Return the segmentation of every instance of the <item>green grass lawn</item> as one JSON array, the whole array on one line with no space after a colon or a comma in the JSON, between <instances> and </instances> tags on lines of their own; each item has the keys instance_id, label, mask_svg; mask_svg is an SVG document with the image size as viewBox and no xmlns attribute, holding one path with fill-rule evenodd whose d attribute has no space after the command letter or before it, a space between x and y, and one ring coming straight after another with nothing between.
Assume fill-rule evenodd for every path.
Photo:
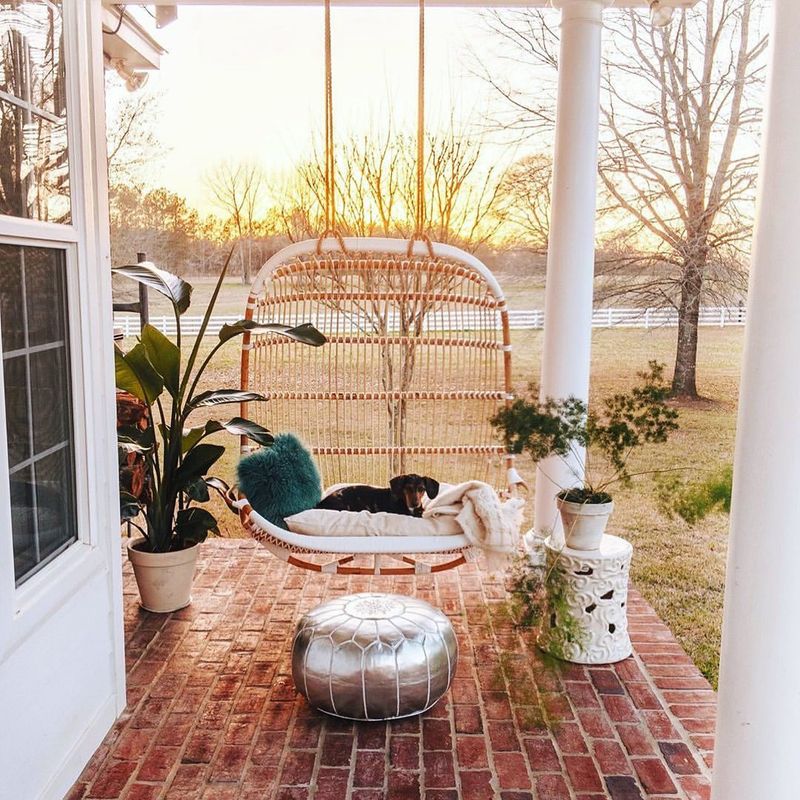
<instances>
[{"instance_id":1,"label":"green grass lawn","mask_svg":"<svg viewBox=\"0 0 800 800\"><path fill-rule=\"evenodd\" d=\"M693 659L714 684L717 677L728 519L722 515L714 515L692 528L678 519L669 519L659 510L652 478L643 476L628 488L615 491L616 508L610 530L629 539L635 545L632 576L637 587L667 623ZM698 374L702 402L680 406L680 429L667 444L649 448L633 462L631 471L684 468L688 476L700 476L732 461L743 328L724 328L701 328ZM631 386L651 358L671 365L675 346L676 330L598 329L593 334L592 377L591 393L593 401ZM542 341L542 331L514 331L514 381L519 392L538 376ZM206 388L239 387L239 348L230 342L207 375ZM215 440L231 445L214 472L232 481L238 456L238 442L219 434ZM225 290L219 313L236 313L244 304L247 290L234 280ZM237 520L217 503L224 536L243 536ZM192 312L200 314L211 290L210 281L197 281ZM528 479L533 477L533 465L521 459L519 466ZM238 408L217 409L215 415L237 414ZM528 301L539 297L539 287L530 287ZM532 502L527 513L531 518ZM196 423L204 417L198 413Z\"/></svg>"},{"instance_id":2,"label":"green grass lawn","mask_svg":"<svg viewBox=\"0 0 800 800\"><path fill-rule=\"evenodd\" d=\"M680 520L668 520L658 509L651 479L642 478L629 489L617 493L617 508L611 525L635 545L632 580L669 626L703 673L716 685L718 668L728 525L727 515L714 515L691 528ZM732 462L743 329L703 328L700 335L699 391L708 401L680 407L680 429L668 444L654 447L640 460L640 469L686 467L689 475L699 476ZM671 363L675 342L675 331L636 331L597 332L595 339L592 376L594 396L601 396L633 381L635 370L651 358Z\"/></svg>"},{"instance_id":3,"label":"green grass lawn","mask_svg":"<svg viewBox=\"0 0 800 800\"><path fill-rule=\"evenodd\" d=\"M213 313L220 316L243 315L250 287L243 285L239 277L232 277L225 280ZM190 310L186 313L192 316L202 316L205 312L216 283L216 278L212 276L190 276L186 278L193 287ZM137 289L131 282L117 277L114 282L114 301L125 302L138 301ZM148 294L150 312L151 316L172 315L172 308L167 299L151 289Z\"/></svg>"},{"instance_id":4,"label":"green grass lawn","mask_svg":"<svg viewBox=\"0 0 800 800\"><path fill-rule=\"evenodd\" d=\"M658 612L705 675L716 685L718 670L728 526L728 516L718 513L691 527L679 519L669 519L658 507L654 481L647 475L634 480L630 488L615 488L615 510L609 530L628 539L635 545L631 576L635 585ZM632 471L684 468L686 477L698 477L732 462L733 455L743 328L710 328L701 328L698 371L701 402L678 405L680 430L666 444L649 447L631 461ZM594 402L613 392L625 390L636 382L636 374L653 358L671 367L676 337L676 330L619 329L594 331L591 378L591 397ZM514 371L517 390L524 390L528 382L538 376L542 341L542 332L514 332ZM532 465L520 462L527 477L534 475Z\"/></svg>"}]
</instances>

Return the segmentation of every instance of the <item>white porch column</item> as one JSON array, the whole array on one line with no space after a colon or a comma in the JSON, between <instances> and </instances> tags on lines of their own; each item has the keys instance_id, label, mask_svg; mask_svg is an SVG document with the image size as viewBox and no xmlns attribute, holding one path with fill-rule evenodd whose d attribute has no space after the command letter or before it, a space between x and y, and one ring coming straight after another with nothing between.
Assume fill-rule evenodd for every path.
<instances>
[{"instance_id":1,"label":"white porch column","mask_svg":"<svg viewBox=\"0 0 800 800\"><path fill-rule=\"evenodd\" d=\"M542 397L564 398L571 395L588 400L594 267L594 249L599 121L602 15L606 0L552 0L562 13L550 231L546 279L544 336L540 384ZM555 496L560 489L577 483L574 474L560 458L550 458L541 463L536 480L534 533L561 529L555 505Z\"/></svg>"},{"instance_id":2,"label":"white porch column","mask_svg":"<svg viewBox=\"0 0 800 800\"><path fill-rule=\"evenodd\" d=\"M800 83L800 4L795 0L775 0L771 61L747 321L734 470L735 477L725 598L717 735L712 797L716 800L796 800L798 793L797 769L800 764L800 508L800 317L796 304L800 293L800 254L796 227L800 218L800 105L797 101L797 88Z\"/></svg>"}]
</instances>

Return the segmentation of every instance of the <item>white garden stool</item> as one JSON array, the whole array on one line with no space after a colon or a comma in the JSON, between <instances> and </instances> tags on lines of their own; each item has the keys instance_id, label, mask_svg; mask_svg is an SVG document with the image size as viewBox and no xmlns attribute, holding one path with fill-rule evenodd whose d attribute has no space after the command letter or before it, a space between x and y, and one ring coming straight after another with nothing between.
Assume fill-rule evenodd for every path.
<instances>
[{"instance_id":1,"label":"white garden stool","mask_svg":"<svg viewBox=\"0 0 800 800\"><path fill-rule=\"evenodd\" d=\"M548 572L552 569L547 585L548 595L543 624L538 643L542 650L563 660L584 664L603 664L617 662L630 656L632 651L627 622L627 596L629 571L633 547L628 541L612 535L604 535L599 550L578 550L566 547L555 547L549 537L544 542Z\"/></svg>"}]
</instances>

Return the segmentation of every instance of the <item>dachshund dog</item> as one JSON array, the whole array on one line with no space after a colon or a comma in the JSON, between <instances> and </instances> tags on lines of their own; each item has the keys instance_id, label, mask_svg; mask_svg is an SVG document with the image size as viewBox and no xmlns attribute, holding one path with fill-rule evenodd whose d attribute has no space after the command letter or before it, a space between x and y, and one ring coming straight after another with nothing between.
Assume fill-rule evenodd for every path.
<instances>
[{"instance_id":1,"label":"dachshund dog","mask_svg":"<svg viewBox=\"0 0 800 800\"><path fill-rule=\"evenodd\" d=\"M439 491L439 483L431 478L414 474L408 474L395 477L390 482L390 488L380 488L367 485L356 485L344 487L323 498L315 508L345 511L355 511L384 512L421 517L423 510L422 502L425 494L430 498L436 497Z\"/></svg>"}]
</instances>

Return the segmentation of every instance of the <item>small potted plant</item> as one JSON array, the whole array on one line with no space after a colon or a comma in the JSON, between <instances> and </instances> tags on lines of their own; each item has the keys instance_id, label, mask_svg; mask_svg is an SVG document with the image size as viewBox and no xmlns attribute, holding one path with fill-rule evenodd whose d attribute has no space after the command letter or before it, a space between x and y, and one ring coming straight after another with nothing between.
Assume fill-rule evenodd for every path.
<instances>
[{"instance_id":1,"label":"small potted plant","mask_svg":"<svg viewBox=\"0 0 800 800\"><path fill-rule=\"evenodd\" d=\"M581 550L598 549L613 507L613 500L608 490L615 484L627 485L633 476L627 465L632 452L648 443L663 443L677 427L678 412L667 404L669 389L663 377L664 366L651 360L648 370L637 374L642 382L626 393L618 393L604 399L599 411L590 410L586 403L576 398L538 400L532 386L530 398L518 398L510 406L499 410L490 422L503 434L507 446L512 453L527 452L537 462L553 454L565 459L575 473L578 485L561 487L557 500L568 547ZM595 460L598 456L607 468L602 476L595 473Z\"/></svg>"},{"instance_id":2,"label":"small potted plant","mask_svg":"<svg viewBox=\"0 0 800 800\"><path fill-rule=\"evenodd\" d=\"M269 431L255 422L237 416L225 421L211 419L192 427L191 416L200 409L266 399L262 394L231 388L201 390L201 378L217 351L228 341L246 332L279 334L308 345L320 346L327 340L309 323L295 327L244 320L224 325L209 353L198 363L203 340L231 258L230 254L217 282L199 330L190 347L182 340L181 317L190 306L191 284L147 262L113 269L115 273L140 282L164 295L172 305L176 323L175 343L151 325L145 325L138 342L127 352L115 347L116 384L119 391L128 393L127 410L118 429L121 476L121 516L142 534L127 545L144 608L163 613L188 605L199 543L217 529L217 519L200 505L210 499L210 489L222 492L226 485L207 474L225 451L225 446L205 441L210 435L223 431L248 438L267 447L274 441ZM137 400L142 405L141 413L130 413ZM189 352L184 362L184 344Z\"/></svg>"}]
</instances>

